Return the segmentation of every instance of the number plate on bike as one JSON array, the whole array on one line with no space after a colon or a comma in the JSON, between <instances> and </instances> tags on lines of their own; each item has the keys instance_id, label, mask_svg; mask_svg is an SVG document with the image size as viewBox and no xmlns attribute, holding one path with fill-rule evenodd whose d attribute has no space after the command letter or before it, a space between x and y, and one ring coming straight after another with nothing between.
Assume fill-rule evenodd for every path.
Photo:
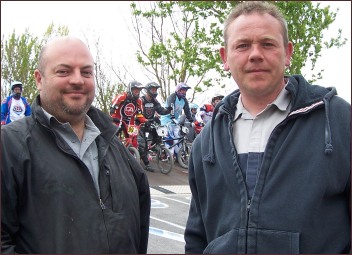
<instances>
[{"instance_id":1,"label":"number plate on bike","mask_svg":"<svg viewBox=\"0 0 352 255\"><path fill-rule=\"evenodd\" d=\"M189 132L189 131L188 127L182 126L182 132L186 134L190 133Z\"/></svg>"},{"instance_id":2,"label":"number plate on bike","mask_svg":"<svg viewBox=\"0 0 352 255\"><path fill-rule=\"evenodd\" d=\"M128 134L133 135L137 135L138 133L138 128L135 126L129 126L128 129Z\"/></svg>"},{"instance_id":3,"label":"number plate on bike","mask_svg":"<svg viewBox=\"0 0 352 255\"><path fill-rule=\"evenodd\" d=\"M156 129L158 135L161 136L167 136L167 127L163 126L158 126Z\"/></svg>"}]
</instances>

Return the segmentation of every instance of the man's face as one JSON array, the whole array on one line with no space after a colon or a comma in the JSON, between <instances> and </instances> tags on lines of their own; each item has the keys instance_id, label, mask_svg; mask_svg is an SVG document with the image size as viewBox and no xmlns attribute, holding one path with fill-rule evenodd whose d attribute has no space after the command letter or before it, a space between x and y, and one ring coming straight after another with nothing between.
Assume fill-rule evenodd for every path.
<instances>
[{"instance_id":1,"label":"man's face","mask_svg":"<svg viewBox=\"0 0 352 255\"><path fill-rule=\"evenodd\" d=\"M21 93L21 88L17 87L16 87L13 89L14 93Z\"/></svg>"},{"instance_id":2,"label":"man's face","mask_svg":"<svg viewBox=\"0 0 352 255\"><path fill-rule=\"evenodd\" d=\"M178 95L184 98L186 97L187 89L181 89L178 91Z\"/></svg>"},{"instance_id":3,"label":"man's face","mask_svg":"<svg viewBox=\"0 0 352 255\"><path fill-rule=\"evenodd\" d=\"M131 90L134 97L139 97L141 89L139 88L132 88L132 90Z\"/></svg>"},{"instance_id":4,"label":"man's face","mask_svg":"<svg viewBox=\"0 0 352 255\"><path fill-rule=\"evenodd\" d=\"M225 70L229 70L240 89L242 94L248 97L260 97L273 95L278 93L284 85L284 77L285 66L289 66L292 53L292 46L291 42L285 49L283 41L282 29L278 20L268 14L262 14L254 13L247 15L242 15L233 21L228 28L228 46L226 50L224 48L220 49L220 54L223 61Z\"/></svg>"},{"instance_id":5,"label":"man's face","mask_svg":"<svg viewBox=\"0 0 352 255\"><path fill-rule=\"evenodd\" d=\"M157 88L155 87L151 87L150 89L151 93L155 94L157 92Z\"/></svg>"},{"instance_id":6,"label":"man's face","mask_svg":"<svg viewBox=\"0 0 352 255\"><path fill-rule=\"evenodd\" d=\"M215 99L213 103L213 107L215 108L217 104L222 100L219 99Z\"/></svg>"},{"instance_id":7,"label":"man's face","mask_svg":"<svg viewBox=\"0 0 352 255\"><path fill-rule=\"evenodd\" d=\"M36 69L35 74L38 89L40 92L41 104L43 108L62 122L66 122L73 118L85 116L95 96L95 86L93 69L94 65L93 59L89 51L82 42L71 39L52 43L47 49L45 53L45 69L41 72Z\"/></svg>"}]
</instances>

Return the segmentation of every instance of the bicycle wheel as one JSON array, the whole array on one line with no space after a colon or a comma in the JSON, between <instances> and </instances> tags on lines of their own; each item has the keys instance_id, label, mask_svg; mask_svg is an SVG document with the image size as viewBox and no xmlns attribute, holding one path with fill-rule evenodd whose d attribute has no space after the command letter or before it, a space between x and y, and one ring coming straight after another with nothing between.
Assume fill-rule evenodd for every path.
<instances>
[{"instance_id":1,"label":"bicycle wheel","mask_svg":"<svg viewBox=\"0 0 352 255\"><path fill-rule=\"evenodd\" d=\"M165 147L163 147L163 146L159 148L157 156L157 162L160 172L164 174L168 174L172 169L174 164L173 157L171 151Z\"/></svg>"},{"instance_id":2,"label":"bicycle wheel","mask_svg":"<svg viewBox=\"0 0 352 255\"><path fill-rule=\"evenodd\" d=\"M128 149L130 153L134 156L134 159L135 157L137 161L140 162L140 156L139 152L135 147L131 146L129 146Z\"/></svg>"},{"instance_id":3,"label":"bicycle wheel","mask_svg":"<svg viewBox=\"0 0 352 255\"><path fill-rule=\"evenodd\" d=\"M188 163L191 151L191 145L187 143L188 144L185 144L180 148L178 152L177 157L178 162L182 168L188 169Z\"/></svg>"}]
</instances>

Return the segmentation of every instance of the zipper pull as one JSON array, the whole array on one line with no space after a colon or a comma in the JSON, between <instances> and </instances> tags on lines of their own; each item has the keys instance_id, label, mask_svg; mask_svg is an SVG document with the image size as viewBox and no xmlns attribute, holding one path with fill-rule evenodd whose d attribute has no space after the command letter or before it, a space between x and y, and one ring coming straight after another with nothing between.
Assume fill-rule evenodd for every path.
<instances>
[{"instance_id":1,"label":"zipper pull","mask_svg":"<svg viewBox=\"0 0 352 255\"><path fill-rule=\"evenodd\" d=\"M102 201L100 197L99 202L102 209L103 210L107 209L106 208L106 207Z\"/></svg>"},{"instance_id":2,"label":"zipper pull","mask_svg":"<svg viewBox=\"0 0 352 255\"><path fill-rule=\"evenodd\" d=\"M251 200L249 198L247 205L247 211L251 210L250 209L251 204Z\"/></svg>"}]
</instances>

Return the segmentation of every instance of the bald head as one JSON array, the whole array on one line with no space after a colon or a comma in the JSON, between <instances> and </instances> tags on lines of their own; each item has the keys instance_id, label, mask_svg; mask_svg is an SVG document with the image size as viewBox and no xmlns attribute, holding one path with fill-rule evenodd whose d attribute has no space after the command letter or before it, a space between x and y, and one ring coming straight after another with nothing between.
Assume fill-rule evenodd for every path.
<instances>
[{"instance_id":1,"label":"bald head","mask_svg":"<svg viewBox=\"0 0 352 255\"><path fill-rule=\"evenodd\" d=\"M72 37L60 37L51 41L43 47L39 57L39 65L37 70L35 70L34 74L41 101L41 107L54 116L63 123L68 122L72 125L75 123L83 123L86 114L95 96L94 60L87 46L79 39Z\"/></svg>"},{"instance_id":2,"label":"bald head","mask_svg":"<svg viewBox=\"0 0 352 255\"><path fill-rule=\"evenodd\" d=\"M89 53L91 60L92 58L92 63L94 63L93 58L90 53L89 49L84 42L79 39L75 37L69 36L65 36L61 37L58 37L49 41L47 44L42 47L39 57L38 62L38 70L44 75L47 62L47 53L52 51L55 50L55 51L62 50L69 45L75 46L79 46L80 49L85 50Z\"/></svg>"}]
</instances>

